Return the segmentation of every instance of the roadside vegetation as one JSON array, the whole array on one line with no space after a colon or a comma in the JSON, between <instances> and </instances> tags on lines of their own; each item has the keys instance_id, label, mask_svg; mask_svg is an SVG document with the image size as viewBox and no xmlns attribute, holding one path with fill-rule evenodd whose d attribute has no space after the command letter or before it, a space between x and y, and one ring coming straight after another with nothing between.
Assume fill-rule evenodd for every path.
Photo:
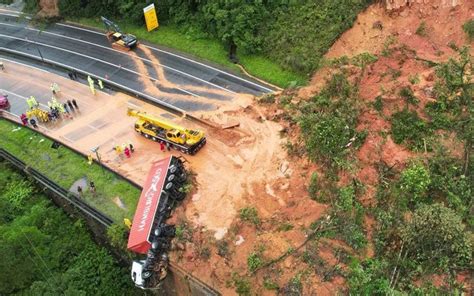
<instances>
[{"instance_id":1,"label":"roadside vegetation","mask_svg":"<svg viewBox=\"0 0 474 296\"><path fill-rule=\"evenodd\" d=\"M51 148L52 141L29 129L17 125L4 120L0 120L0 147L6 150L33 168L39 171L64 188L68 189L78 180L84 178L95 183L96 189L96 193L92 194L85 187L81 197L89 203L116 221L123 221L124 218L132 219L138 199L140 195L140 191L125 180L95 164L89 165L87 162L87 158L63 146L56 150ZM118 206L116 198L119 198L121 202L125 205L124 209Z\"/></svg>"},{"instance_id":2,"label":"roadside vegetation","mask_svg":"<svg viewBox=\"0 0 474 296\"><path fill-rule=\"evenodd\" d=\"M467 48L460 48L457 57L435 66L436 77L433 92L435 98L422 107L413 90L407 85L391 91L403 103L399 110L393 110L391 115L383 114L383 96L376 97L373 103L365 103L359 96L358 84L366 66L376 61L377 57L341 58L330 63L333 70L324 87L312 98L298 100L290 89L278 97L266 98L260 103L273 104L286 111L282 118L301 129L287 146L291 155L299 158L302 152L320 168L308 176L308 192L311 199L331 205L326 216L314 222L309 231L316 231L302 253L295 253L303 256L303 262L315 268L317 273L325 280L338 275L346 278L350 293L361 295L382 295L404 293L423 295L429 294L462 293L465 288L456 278L472 269L474 242L473 229L474 193L474 178L472 149L474 134L472 118L474 109L472 98L474 91L472 80L473 63ZM368 132L358 127L361 114L372 108L383 119L391 122L390 128L380 135L386 140L389 135L394 142L405 147L415 155L403 166L390 166L383 162L375 164L379 179L373 203L362 202L367 188L356 173L360 164L356 153L364 143ZM350 249L345 249L343 258L335 249L336 265L331 267L317 253L323 239L342 240ZM454 135L458 153L456 157L441 139L443 135ZM250 271L262 264L256 252L247 258ZM441 283L433 286L433 276L443 275ZM374 224L369 230L366 219L374 219ZM374 256L366 256L370 249ZM362 59L365 63L356 63Z\"/></svg>"},{"instance_id":3,"label":"roadside vegetation","mask_svg":"<svg viewBox=\"0 0 474 296\"><path fill-rule=\"evenodd\" d=\"M11 168L4 162L0 162L0 230L0 269L3 271L0 276L0 295L135 295L134 289L128 277L128 271L120 267L111 255L102 247L97 246L89 235L86 227L81 220L74 220L62 212L29 181Z\"/></svg>"},{"instance_id":4,"label":"roadside vegetation","mask_svg":"<svg viewBox=\"0 0 474 296\"><path fill-rule=\"evenodd\" d=\"M117 21L124 31L134 34L141 40L145 40L184 52L238 71L233 62L238 62L252 75L282 87L305 84L310 76L321 64L323 56L339 35L352 26L358 13L370 4L372 0L327 0L315 2L310 0L298 1L246 1L240 0L178 1L174 0L160 1L91 1L69 0L59 2L60 15L68 19L103 29L99 16L103 15ZM145 30L142 9L148 4L153 2L157 10L160 28L150 33ZM36 0L26 0L26 11L33 12L39 8Z\"/></svg>"}]
</instances>

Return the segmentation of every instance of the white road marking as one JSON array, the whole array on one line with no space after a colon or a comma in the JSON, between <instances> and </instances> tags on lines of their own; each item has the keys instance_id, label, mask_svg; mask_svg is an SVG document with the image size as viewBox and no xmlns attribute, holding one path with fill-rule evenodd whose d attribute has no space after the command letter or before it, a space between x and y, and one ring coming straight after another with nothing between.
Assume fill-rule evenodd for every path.
<instances>
[{"instance_id":1,"label":"white road marking","mask_svg":"<svg viewBox=\"0 0 474 296\"><path fill-rule=\"evenodd\" d=\"M230 90L195 76L169 66L164 65L155 63L148 59L137 56L129 55L128 53L121 51L105 46L83 40L55 33L50 32L45 30L41 30L35 29L28 27L0 22L0 25L2 25L14 27L18 27L33 31L39 32L43 34L48 34L62 38L69 39L75 41L81 42L87 44L116 52L122 54L126 55L132 58L137 58L141 60L146 61L152 64L174 71L183 75L199 81L212 86L236 95L236 92Z\"/></svg>"},{"instance_id":2,"label":"white road marking","mask_svg":"<svg viewBox=\"0 0 474 296\"><path fill-rule=\"evenodd\" d=\"M18 64L19 65L30 68L44 72L49 74L53 74L52 73L46 70L39 68L26 64L21 63L19 62L4 58L0 58L0 60L7 61L10 63Z\"/></svg>"},{"instance_id":3,"label":"white road marking","mask_svg":"<svg viewBox=\"0 0 474 296\"><path fill-rule=\"evenodd\" d=\"M273 90L269 88L263 86L230 73L219 69L203 63L187 58L180 55L150 46L144 45L145 47L176 57L208 68L227 75L242 81L258 87L264 90L269 92L273 92ZM100 35L103 35L103 33L79 27L66 24L58 23L55 24L61 26L62 26L78 30L80 30Z\"/></svg>"},{"instance_id":4,"label":"white road marking","mask_svg":"<svg viewBox=\"0 0 474 296\"><path fill-rule=\"evenodd\" d=\"M153 102L157 103L169 109L173 110L186 116L186 111L182 109L170 104L166 102L155 98L149 95L120 84L109 80L104 77L97 76L89 72L66 65L59 62L47 59L43 59L46 61L53 64L58 65L62 67L74 70L78 72L98 78L110 84L128 91L142 96ZM37 60L40 60L40 57L22 52L3 47L0 47L0 49L22 55L25 55Z\"/></svg>"},{"instance_id":5,"label":"white road marking","mask_svg":"<svg viewBox=\"0 0 474 296\"><path fill-rule=\"evenodd\" d=\"M65 49L50 45L23 38L15 37L7 35L1 34L0 33L0 37L3 37L27 42L43 46L48 47L62 51L64 51L72 54L77 55L90 59L94 60L98 62L106 64L112 66L116 68L122 69L128 72L141 76L145 77L153 81L160 81L155 78L140 73L114 64L109 62L104 61L97 58L91 57L80 53ZM181 88L175 88L187 94L197 97L199 97L200 96L189 91L185 90ZM4 48L6 47L2 47L0 48ZM69 65L68 68L70 68Z\"/></svg>"},{"instance_id":6,"label":"white road marking","mask_svg":"<svg viewBox=\"0 0 474 296\"><path fill-rule=\"evenodd\" d=\"M25 100L26 102L27 98L28 97L25 97L16 93L3 89L0 89L0 91L7 93L8 93L15 96ZM49 107L48 106L41 103L38 104L43 107L45 108L43 109L49 110Z\"/></svg>"}]
</instances>

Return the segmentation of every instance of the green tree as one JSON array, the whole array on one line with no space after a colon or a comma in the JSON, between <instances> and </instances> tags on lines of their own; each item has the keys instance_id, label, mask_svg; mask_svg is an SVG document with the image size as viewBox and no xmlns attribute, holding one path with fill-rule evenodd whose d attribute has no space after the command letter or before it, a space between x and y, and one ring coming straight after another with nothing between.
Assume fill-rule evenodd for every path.
<instances>
[{"instance_id":1,"label":"green tree","mask_svg":"<svg viewBox=\"0 0 474 296\"><path fill-rule=\"evenodd\" d=\"M468 267L471 262L473 249L472 244L472 234L465 231L465 226L462 224L461 219L454 211L441 204L436 203L432 205L422 205L413 213L412 217L405 222L401 230L401 237L404 244L407 258L413 260L425 268L435 270L443 270Z\"/></svg>"},{"instance_id":2,"label":"green tree","mask_svg":"<svg viewBox=\"0 0 474 296\"><path fill-rule=\"evenodd\" d=\"M267 14L267 12L261 0L214 0L207 3L203 8L204 18L207 24L206 28L212 32L229 47L229 58L237 63L236 55L238 46L247 52L259 52L261 43L261 37L259 33L259 29Z\"/></svg>"},{"instance_id":3,"label":"green tree","mask_svg":"<svg viewBox=\"0 0 474 296\"><path fill-rule=\"evenodd\" d=\"M405 197L401 202L405 202L418 203L424 200L421 199L425 197L431 182L429 171L425 167L425 166L419 163L414 163L402 172L400 178L398 186L399 186L401 196Z\"/></svg>"}]
</instances>

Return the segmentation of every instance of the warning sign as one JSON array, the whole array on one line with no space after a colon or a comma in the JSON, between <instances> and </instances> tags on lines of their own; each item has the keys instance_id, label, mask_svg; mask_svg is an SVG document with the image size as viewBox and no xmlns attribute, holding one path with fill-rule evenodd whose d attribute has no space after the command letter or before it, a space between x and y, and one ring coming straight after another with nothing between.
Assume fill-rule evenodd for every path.
<instances>
[{"instance_id":1,"label":"warning sign","mask_svg":"<svg viewBox=\"0 0 474 296\"><path fill-rule=\"evenodd\" d=\"M154 4L152 3L143 9L146 23L147 29L149 31L158 28L159 25Z\"/></svg>"}]
</instances>

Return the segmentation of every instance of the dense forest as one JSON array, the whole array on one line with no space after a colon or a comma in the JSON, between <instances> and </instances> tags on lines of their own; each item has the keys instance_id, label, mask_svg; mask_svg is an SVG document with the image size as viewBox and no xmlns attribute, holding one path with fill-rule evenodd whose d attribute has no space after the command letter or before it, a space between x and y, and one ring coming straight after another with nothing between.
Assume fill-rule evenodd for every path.
<instances>
[{"instance_id":1,"label":"dense forest","mask_svg":"<svg viewBox=\"0 0 474 296\"><path fill-rule=\"evenodd\" d=\"M54 205L29 181L14 171L5 163L0 162L0 230L0 271L0 295L133 295L133 287L128 277L128 271L118 266L112 256L103 248L98 246L94 243L82 221L72 219Z\"/></svg>"},{"instance_id":2,"label":"dense forest","mask_svg":"<svg viewBox=\"0 0 474 296\"><path fill-rule=\"evenodd\" d=\"M372 0L324 0L320 1L302 0L189 0L136 1L128 0L111 1L106 0L60 0L59 7L61 16L68 17L95 17L103 15L131 22L137 24L143 24L144 20L142 10L148 3L154 3L157 8L158 17L161 24L170 24L177 25L183 32L192 38L207 37L213 37L221 40L223 44L230 49L232 58L237 59L235 55L238 50L247 53L261 53L275 61L285 68L304 74L308 74L317 69L324 54L335 41L339 35L352 26L358 13L370 4ZM27 0L27 10L34 10L37 6L37 0Z\"/></svg>"}]
</instances>

